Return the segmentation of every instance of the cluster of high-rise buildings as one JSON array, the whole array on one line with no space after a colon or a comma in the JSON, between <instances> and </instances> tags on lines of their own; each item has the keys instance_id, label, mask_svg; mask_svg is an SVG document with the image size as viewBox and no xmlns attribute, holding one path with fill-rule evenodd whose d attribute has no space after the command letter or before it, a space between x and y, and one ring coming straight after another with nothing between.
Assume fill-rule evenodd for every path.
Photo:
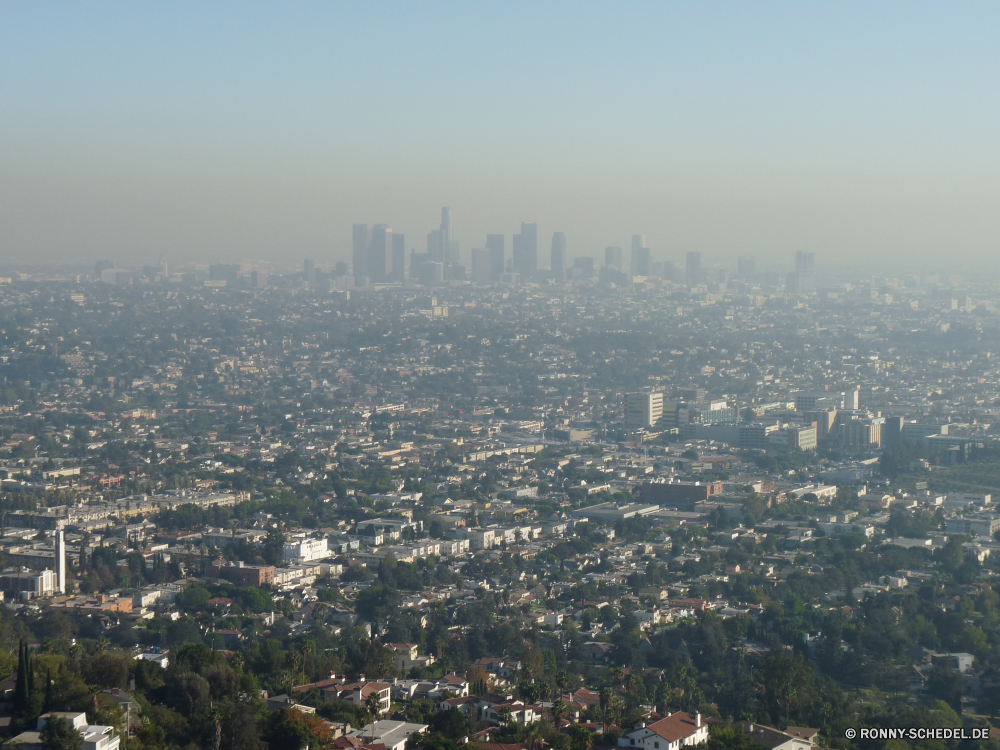
<instances>
[{"instance_id":1,"label":"cluster of high-rise buildings","mask_svg":"<svg viewBox=\"0 0 1000 750\"><path fill-rule=\"evenodd\" d=\"M481 285L524 282L546 277L558 282L575 279L589 279L594 277L594 258L578 258L569 266L566 234L558 231L552 234L548 271L540 265L538 227L536 222L521 222L520 231L511 236L509 256L505 234L487 234L483 246L471 248L468 267L462 263L459 244L453 233L450 207L443 207L440 226L428 233L425 252L410 249L409 268L407 272L405 237L384 224L354 224L352 240L352 273L354 285L360 287L376 284L399 283L407 279L426 284L465 279ZM626 268L624 252L621 247L607 247L605 254L605 263L600 272L601 279L623 282L627 276L650 276L654 269L644 234L632 237L630 265ZM310 266L308 260L304 272L309 276Z\"/></svg>"},{"instance_id":2,"label":"cluster of high-rise buildings","mask_svg":"<svg viewBox=\"0 0 1000 750\"><path fill-rule=\"evenodd\" d=\"M273 285L300 284L309 289L340 290L402 284L432 285L454 281L470 281L475 285L514 284L551 280L557 283L596 280L604 286L627 286L649 278L716 294L724 286L737 280L768 293L783 289L787 293L810 294L817 291L814 253L802 251L795 253L794 269L783 274L772 270L759 273L754 256L740 256L735 274L724 268L703 266L701 251L687 251L683 268L668 260L654 261L644 234L633 234L630 247L606 246L601 266L599 258L578 255L570 260L565 232L557 231L552 234L547 269L540 258L538 223L521 222L519 231L511 235L509 249L505 234L487 233L484 244L472 247L467 258L461 257L460 244L454 235L451 209L443 206L439 226L428 232L424 251L406 247L406 235L387 224L354 223L352 230L350 263L339 261L324 272L311 258L304 261L301 276L280 279L251 263L217 263L171 272L165 259L140 269L122 268L112 261L102 260L95 264L94 277L117 287L141 283L172 283L198 286L258 289Z\"/></svg>"}]
</instances>

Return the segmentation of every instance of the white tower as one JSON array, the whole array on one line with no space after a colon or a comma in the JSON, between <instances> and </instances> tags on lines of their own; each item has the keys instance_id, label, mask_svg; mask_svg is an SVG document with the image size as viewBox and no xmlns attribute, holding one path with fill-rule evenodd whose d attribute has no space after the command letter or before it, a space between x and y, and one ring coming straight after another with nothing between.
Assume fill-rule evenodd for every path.
<instances>
[{"instance_id":1,"label":"white tower","mask_svg":"<svg viewBox=\"0 0 1000 750\"><path fill-rule=\"evenodd\" d=\"M66 552L64 531L60 528L57 532L55 551L55 563L57 577L56 586L58 593L65 594L66 576Z\"/></svg>"}]
</instances>

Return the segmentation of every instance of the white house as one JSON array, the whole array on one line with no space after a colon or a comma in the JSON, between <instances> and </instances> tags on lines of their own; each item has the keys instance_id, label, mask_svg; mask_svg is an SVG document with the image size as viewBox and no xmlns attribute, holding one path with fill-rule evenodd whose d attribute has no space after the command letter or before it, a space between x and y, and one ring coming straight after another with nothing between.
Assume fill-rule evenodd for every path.
<instances>
[{"instance_id":1,"label":"white house","mask_svg":"<svg viewBox=\"0 0 1000 750\"><path fill-rule=\"evenodd\" d=\"M650 724L641 723L632 731L619 738L618 746L622 748L642 748L646 750L679 750L680 747L697 745L708 741L708 727L702 720L700 713L693 715L683 712L677 712Z\"/></svg>"},{"instance_id":2,"label":"white house","mask_svg":"<svg viewBox=\"0 0 1000 750\"><path fill-rule=\"evenodd\" d=\"M387 720L380 720L366 726L351 733L350 736L360 740L369 745L382 744L389 750L404 750L408 738L413 734L422 732L427 729L429 725Z\"/></svg>"},{"instance_id":3,"label":"white house","mask_svg":"<svg viewBox=\"0 0 1000 750\"><path fill-rule=\"evenodd\" d=\"M321 539L302 539L285 542L283 546L283 560L287 563L300 563L309 562L326 558L330 556L327 538Z\"/></svg>"},{"instance_id":4,"label":"white house","mask_svg":"<svg viewBox=\"0 0 1000 750\"><path fill-rule=\"evenodd\" d=\"M44 727L47 720L54 717L68 720L82 737L84 750L118 750L121 738L114 734L113 726L89 725L86 718L86 714L82 712L51 712L42 715L38 718L35 732L23 732L11 740L17 745L24 745L41 747L41 741L40 734Z\"/></svg>"}]
</instances>

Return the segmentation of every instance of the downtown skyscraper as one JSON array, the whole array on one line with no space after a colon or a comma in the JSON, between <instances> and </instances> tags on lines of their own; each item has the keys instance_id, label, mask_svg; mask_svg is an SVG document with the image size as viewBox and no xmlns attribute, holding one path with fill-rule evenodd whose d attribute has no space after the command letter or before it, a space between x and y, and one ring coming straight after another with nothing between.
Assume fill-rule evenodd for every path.
<instances>
[{"instance_id":1,"label":"downtown skyscraper","mask_svg":"<svg viewBox=\"0 0 1000 750\"><path fill-rule=\"evenodd\" d=\"M566 238L564 232L555 232L552 237L550 265L552 278L559 282L565 281L566 272Z\"/></svg>"},{"instance_id":2,"label":"downtown skyscraper","mask_svg":"<svg viewBox=\"0 0 1000 750\"><path fill-rule=\"evenodd\" d=\"M520 274L522 282L537 277L538 262L537 255L537 223L522 222L520 234L514 234L512 251L513 261L513 272Z\"/></svg>"}]
</instances>

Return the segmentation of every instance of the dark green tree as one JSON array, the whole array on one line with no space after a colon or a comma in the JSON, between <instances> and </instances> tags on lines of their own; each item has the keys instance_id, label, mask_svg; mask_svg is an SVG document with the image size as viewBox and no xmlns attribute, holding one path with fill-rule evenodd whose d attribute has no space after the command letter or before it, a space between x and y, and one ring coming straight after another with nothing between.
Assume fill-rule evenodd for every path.
<instances>
[{"instance_id":1,"label":"dark green tree","mask_svg":"<svg viewBox=\"0 0 1000 750\"><path fill-rule=\"evenodd\" d=\"M84 746L83 736L72 724L69 720L56 716L51 716L46 719L45 724L40 734L41 743L44 750L83 750Z\"/></svg>"}]
</instances>

